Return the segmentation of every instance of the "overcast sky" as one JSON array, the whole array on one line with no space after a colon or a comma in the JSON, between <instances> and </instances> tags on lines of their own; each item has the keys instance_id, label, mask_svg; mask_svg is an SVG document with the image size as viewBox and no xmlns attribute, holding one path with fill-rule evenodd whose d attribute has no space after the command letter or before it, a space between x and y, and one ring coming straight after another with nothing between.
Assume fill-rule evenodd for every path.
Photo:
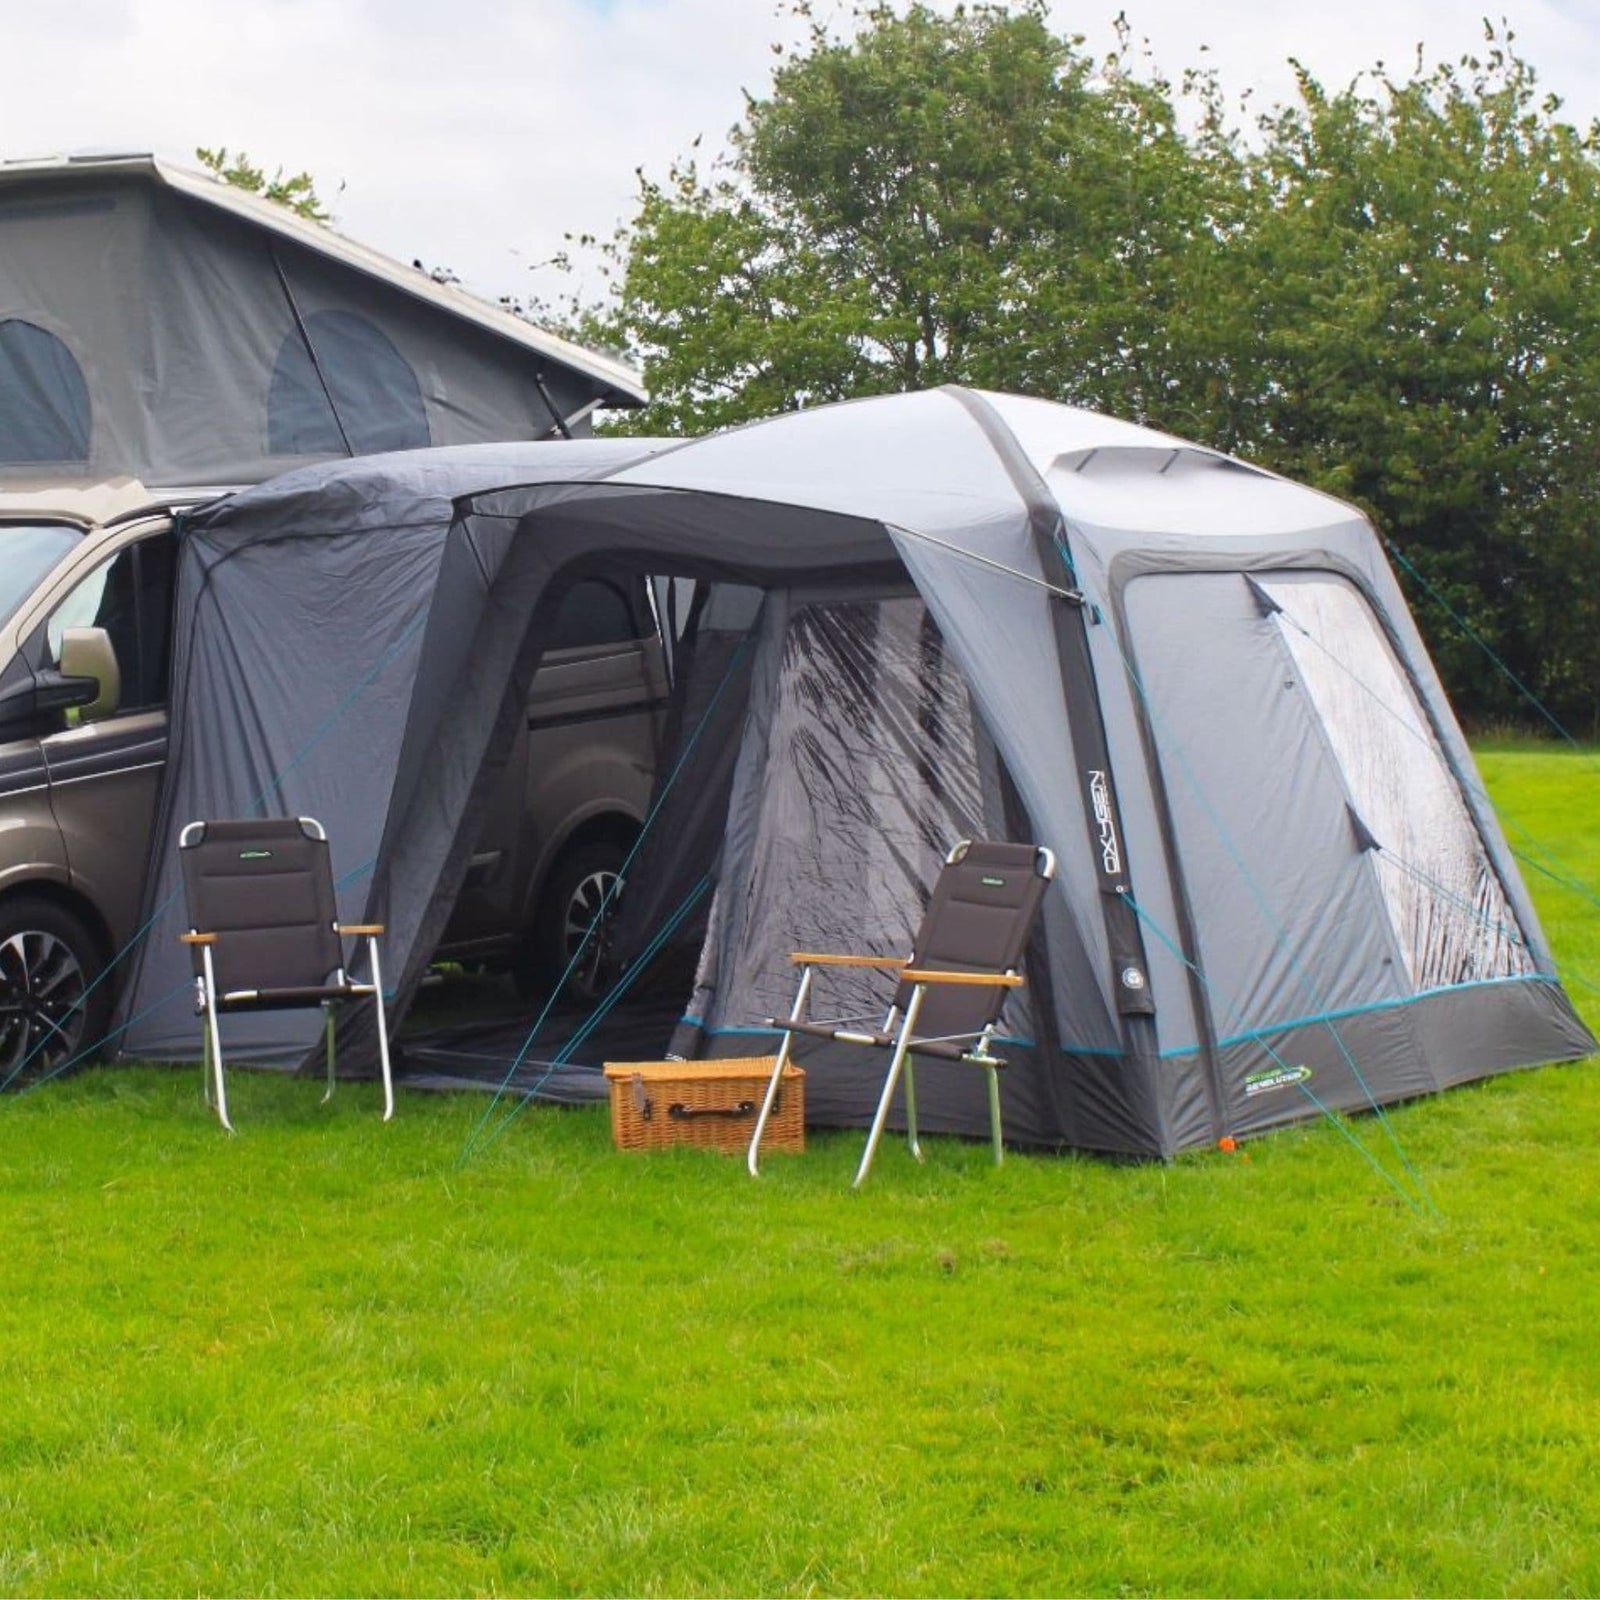
<instances>
[{"instance_id":1,"label":"overcast sky","mask_svg":"<svg viewBox=\"0 0 1600 1600\"><path fill-rule=\"evenodd\" d=\"M105 0L0 0L5 84L0 100L0 158L97 150L145 150L192 165L197 144L245 151L261 165L311 171L341 230L404 260L451 268L480 294L557 294L562 284L546 263L569 230L607 233L630 214L637 167L659 176L700 137L703 151L719 147L743 108L742 91L764 92L777 40L796 31L770 0ZM1422 41L1435 61L1481 47L1483 6L1458 0L1127 0L1127 17L1170 77L1209 61L1233 93L1250 89L1257 104L1290 96L1290 55L1336 86L1379 59L1404 72ZM1579 123L1600 114L1600 0L1520 0L1491 14L1508 16L1522 52ZM1110 46L1117 0L1054 5L1058 27L1085 34L1096 57ZM820 0L819 11L847 14L848 4Z\"/></svg>"}]
</instances>

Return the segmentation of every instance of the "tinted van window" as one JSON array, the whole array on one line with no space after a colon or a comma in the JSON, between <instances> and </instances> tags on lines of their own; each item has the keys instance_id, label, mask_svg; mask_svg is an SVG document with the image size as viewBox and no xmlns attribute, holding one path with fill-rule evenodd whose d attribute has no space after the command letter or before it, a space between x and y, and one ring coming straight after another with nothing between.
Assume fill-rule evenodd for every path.
<instances>
[{"instance_id":1,"label":"tinted van window","mask_svg":"<svg viewBox=\"0 0 1600 1600\"><path fill-rule=\"evenodd\" d=\"M579 582L568 591L556 620L547 649L556 650L631 642L640 636L626 590L607 580L590 579Z\"/></svg>"},{"instance_id":2,"label":"tinted van window","mask_svg":"<svg viewBox=\"0 0 1600 1600\"><path fill-rule=\"evenodd\" d=\"M64 524L0 524L0 622L9 619L19 606L32 595L40 580L82 537L81 531Z\"/></svg>"},{"instance_id":3,"label":"tinted van window","mask_svg":"<svg viewBox=\"0 0 1600 1600\"><path fill-rule=\"evenodd\" d=\"M93 626L106 630L117 656L122 679L121 711L158 708L166 702L171 630L172 543L160 536L127 547L85 577L50 616L47 627L47 661L58 666L63 635L67 628Z\"/></svg>"}]
</instances>

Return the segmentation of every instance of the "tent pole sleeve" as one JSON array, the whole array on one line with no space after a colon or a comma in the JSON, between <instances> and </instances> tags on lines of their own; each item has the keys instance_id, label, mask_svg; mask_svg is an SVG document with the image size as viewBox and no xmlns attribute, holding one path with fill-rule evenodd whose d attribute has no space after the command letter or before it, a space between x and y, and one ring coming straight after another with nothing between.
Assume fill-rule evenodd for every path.
<instances>
[{"instance_id":1,"label":"tent pole sleeve","mask_svg":"<svg viewBox=\"0 0 1600 1600\"><path fill-rule=\"evenodd\" d=\"M1089 642L1092 609L1085 603L1055 603L1053 615L1062 685L1107 941L1112 963L1112 992L1120 1015L1138 1017L1154 1014L1142 933L1131 898L1123 828L1111 772L1108 745ZM954 386L945 390L969 412L1004 465L1027 510L1042 575L1065 590L1076 592L1075 578L1066 555L1066 529L1058 507L1008 431L979 395Z\"/></svg>"},{"instance_id":2,"label":"tent pole sleeve","mask_svg":"<svg viewBox=\"0 0 1600 1600\"><path fill-rule=\"evenodd\" d=\"M1110 770L1109 752L1089 647L1087 607L1079 607L1077 617L1067 616L1062 608L1056 610L1056 629L1069 722L1089 835L1089 846L1102 906L1107 939L1114 970L1113 991L1121 1015L1145 1017L1154 1013L1142 933L1132 901L1121 817Z\"/></svg>"}]
</instances>

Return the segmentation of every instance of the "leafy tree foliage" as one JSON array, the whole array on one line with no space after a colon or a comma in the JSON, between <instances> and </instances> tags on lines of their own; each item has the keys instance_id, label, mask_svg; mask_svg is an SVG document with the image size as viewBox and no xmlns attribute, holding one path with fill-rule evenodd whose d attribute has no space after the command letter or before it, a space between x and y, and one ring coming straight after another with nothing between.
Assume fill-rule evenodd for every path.
<instances>
[{"instance_id":1,"label":"leafy tree foliage","mask_svg":"<svg viewBox=\"0 0 1600 1600\"><path fill-rule=\"evenodd\" d=\"M657 403L638 425L695 431L794 405L950 381L1043 392L1132 411L1162 385L1166 314L1183 257L1226 197L1216 179L1234 164L1229 142L1181 135L1165 84L1140 82L1114 62L1098 68L1073 40L1052 35L1041 3L1014 10L985 3L949 16L876 4L861 16L861 32L842 42L813 22L807 51L779 64L769 97L753 101L734 138L732 167L706 178L692 162L676 167L664 183L643 181L639 217L610 250L620 289L607 326L590 329L643 357Z\"/></svg>"},{"instance_id":2,"label":"leafy tree foliage","mask_svg":"<svg viewBox=\"0 0 1600 1600\"><path fill-rule=\"evenodd\" d=\"M1457 704L1473 718L1525 716L1517 690L1448 619L1447 604L1565 721L1600 731L1600 540L1596 533L1596 456L1600 449L1600 138L1567 125L1506 38L1487 28L1482 54L1396 79L1380 71L1334 93L1300 70L1296 98L1239 129L1210 74L1190 74L1176 91L1125 48L1099 64L1051 28L1041 0L974 4L943 16L920 4L869 3L841 36L796 4L810 28L802 48L781 57L767 94L749 99L727 161L704 173L692 159L642 186L637 218L604 248L612 292L568 326L641 359L655 401L629 425L649 431L699 431L802 404L950 381L1026 392L1109 410L1239 452L1364 505L1392 540Z\"/></svg>"},{"instance_id":3,"label":"leafy tree foliage","mask_svg":"<svg viewBox=\"0 0 1600 1600\"><path fill-rule=\"evenodd\" d=\"M279 167L269 179L263 169L255 165L243 151L234 153L222 146L214 150L201 147L196 150L196 157L206 169L225 182L284 206L311 222L328 223L333 218L316 193L313 178L307 171L286 176Z\"/></svg>"},{"instance_id":4,"label":"leafy tree foliage","mask_svg":"<svg viewBox=\"0 0 1600 1600\"><path fill-rule=\"evenodd\" d=\"M1302 73L1299 103L1269 116L1255 172L1255 214L1226 252L1257 337L1239 347L1231 415L1213 437L1368 507L1426 587L1414 596L1422 616L1439 610L1434 593L1467 620L1523 681L1589 728L1600 718L1599 547L1595 535L1595 432L1600 406L1600 265L1593 240L1600 213L1596 139L1556 120L1556 104L1539 100L1532 71L1502 42L1492 39L1483 58L1332 96ZM1435 631L1435 646L1457 698L1477 715L1516 716L1521 697L1481 652L1453 628Z\"/></svg>"}]
</instances>

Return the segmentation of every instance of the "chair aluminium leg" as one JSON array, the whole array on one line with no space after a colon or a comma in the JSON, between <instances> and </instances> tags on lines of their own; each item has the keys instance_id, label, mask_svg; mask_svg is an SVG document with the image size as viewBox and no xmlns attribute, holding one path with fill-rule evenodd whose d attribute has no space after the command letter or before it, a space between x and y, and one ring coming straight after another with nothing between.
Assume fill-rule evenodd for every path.
<instances>
[{"instance_id":1,"label":"chair aluminium leg","mask_svg":"<svg viewBox=\"0 0 1600 1600\"><path fill-rule=\"evenodd\" d=\"M392 1119L394 1112L394 1098L391 1065L378 949L376 937L369 935L368 940L372 981L378 1020L380 1061L384 1093L385 1108L382 1120L386 1122Z\"/></svg>"},{"instance_id":2,"label":"chair aluminium leg","mask_svg":"<svg viewBox=\"0 0 1600 1600\"><path fill-rule=\"evenodd\" d=\"M915 1082L915 1061L908 1051L904 1064L904 1093L909 1151L920 1164L924 1159L918 1136Z\"/></svg>"},{"instance_id":3,"label":"chair aluminium leg","mask_svg":"<svg viewBox=\"0 0 1600 1600\"><path fill-rule=\"evenodd\" d=\"M222 1126L231 1134L235 1132L228 1115L220 1032L215 1001L215 978L210 946L201 946L205 988L207 1037L209 1042L210 1063L212 1068L216 1110Z\"/></svg>"},{"instance_id":4,"label":"chair aluminium leg","mask_svg":"<svg viewBox=\"0 0 1600 1600\"><path fill-rule=\"evenodd\" d=\"M323 1008L325 1021L326 1085L322 1103L326 1104L330 1102L334 1094L336 1057L334 1012L331 1003L323 1002Z\"/></svg>"},{"instance_id":5,"label":"chair aluminium leg","mask_svg":"<svg viewBox=\"0 0 1600 1600\"><path fill-rule=\"evenodd\" d=\"M897 1083L909 1053L909 1047L926 989L924 985L918 983L912 990L905 1016L859 1168L851 1187L859 1189L868 1175L890 1108Z\"/></svg>"},{"instance_id":6,"label":"chair aluminium leg","mask_svg":"<svg viewBox=\"0 0 1600 1600\"><path fill-rule=\"evenodd\" d=\"M747 1170L752 1177L759 1176L759 1145L779 1091L783 1072L788 1062L793 1036L792 1030L786 1029L747 1150ZM812 979L812 968L804 967L795 999L790 1012L790 1021L803 1020Z\"/></svg>"},{"instance_id":7,"label":"chair aluminium leg","mask_svg":"<svg viewBox=\"0 0 1600 1600\"><path fill-rule=\"evenodd\" d=\"M204 1105L209 1109L213 1107L211 1033L208 1021L202 1021L203 1052L202 1057L202 1084ZM202 985L200 1016L205 1017L204 985Z\"/></svg>"},{"instance_id":8,"label":"chair aluminium leg","mask_svg":"<svg viewBox=\"0 0 1600 1600\"><path fill-rule=\"evenodd\" d=\"M990 1065L984 1069L986 1073L991 1122L994 1162L997 1167L1003 1164L1004 1155L1001 1126L1001 1115L998 1070Z\"/></svg>"}]
</instances>

